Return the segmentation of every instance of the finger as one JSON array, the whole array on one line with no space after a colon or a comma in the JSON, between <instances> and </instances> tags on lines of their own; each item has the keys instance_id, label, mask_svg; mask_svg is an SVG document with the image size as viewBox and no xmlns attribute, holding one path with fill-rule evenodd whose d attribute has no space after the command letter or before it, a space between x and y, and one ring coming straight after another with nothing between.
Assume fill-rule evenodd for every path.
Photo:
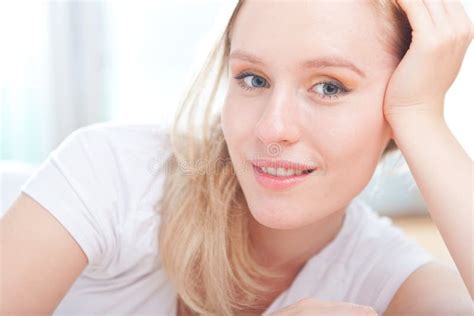
<instances>
[{"instance_id":1,"label":"finger","mask_svg":"<svg viewBox=\"0 0 474 316\"><path fill-rule=\"evenodd\" d=\"M397 0L398 3L403 10L406 14L409 20L411 26L414 31L423 31L428 30L432 28L433 24L431 17L426 7L422 1L416 0Z\"/></svg>"},{"instance_id":2,"label":"finger","mask_svg":"<svg viewBox=\"0 0 474 316\"><path fill-rule=\"evenodd\" d=\"M461 25L465 25L466 27L470 27L472 24L468 15L462 3L458 0L447 0L444 5L446 8L447 13L450 17L454 23L455 22L456 22Z\"/></svg>"},{"instance_id":3,"label":"finger","mask_svg":"<svg viewBox=\"0 0 474 316\"><path fill-rule=\"evenodd\" d=\"M442 1L438 0L424 0L424 3L430 15L433 24L437 27L442 26L446 23L447 17L447 12Z\"/></svg>"},{"instance_id":4,"label":"finger","mask_svg":"<svg viewBox=\"0 0 474 316\"><path fill-rule=\"evenodd\" d=\"M346 304L339 306L339 309L337 309L338 315L352 315L363 316L361 315L368 316L378 316L377 312L371 307L362 305L354 304Z\"/></svg>"},{"instance_id":5,"label":"finger","mask_svg":"<svg viewBox=\"0 0 474 316\"><path fill-rule=\"evenodd\" d=\"M460 16L467 20L470 20L465 8L464 7L461 1L457 0L446 0L445 2L445 6L448 13L449 14Z\"/></svg>"},{"instance_id":6,"label":"finger","mask_svg":"<svg viewBox=\"0 0 474 316\"><path fill-rule=\"evenodd\" d=\"M471 42L474 37L474 27L467 13L462 4L459 0L450 0L445 2L445 6L449 16L454 29L453 32L454 36L456 36L460 44L460 49L467 49Z\"/></svg>"}]
</instances>

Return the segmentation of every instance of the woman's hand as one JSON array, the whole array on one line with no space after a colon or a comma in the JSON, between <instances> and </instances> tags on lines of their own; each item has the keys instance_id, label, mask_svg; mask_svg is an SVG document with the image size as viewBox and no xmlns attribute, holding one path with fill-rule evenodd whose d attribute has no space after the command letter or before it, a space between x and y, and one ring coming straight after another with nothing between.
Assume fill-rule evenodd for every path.
<instances>
[{"instance_id":1,"label":"woman's hand","mask_svg":"<svg viewBox=\"0 0 474 316\"><path fill-rule=\"evenodd\" d=\"M459 0L398 0L399 4L406 13L413 30L411 44L407 52L392 75L386 89L384 101L384 114L387 120L391 125L394 121L403 120L408 115L414 114L418 117L433 116L437 120L444 120L443 111L445 94L459 72L465 53L474 36L474 28Z\"/></svg>"},{"instance_id":2,"label":"woman's hand","mask_svg":"<svg viewBox=\"0 0 474 316\"><path fill-rule=\"evenodd\" d=\"M377 316L377 312L371 307L343 302L322 301L315 298L306 298L284 308L274 313L270 314L270 316L286 316L293 315L291 316L301 315L316 316L320 315L329 316L333 315L336 316L344 315L349 316Z\"/></svg>"}]
</instances>

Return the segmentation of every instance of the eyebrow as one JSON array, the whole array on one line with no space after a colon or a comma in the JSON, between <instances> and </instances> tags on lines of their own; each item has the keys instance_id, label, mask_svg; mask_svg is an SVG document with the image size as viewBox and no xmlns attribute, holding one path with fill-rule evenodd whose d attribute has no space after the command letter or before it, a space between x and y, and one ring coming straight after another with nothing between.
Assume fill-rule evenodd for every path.
<instances>
[{"instance_id":1,"label":"eyebrow","mask_svg":"<svg viewBox=\"0 0 474 316\"><path fill-rule=\"evenodd\" d=\"M338 56L329 56L327 57L322 57L314 59L308 60L302 63L302 67L307 68L315 68L334 67L347 68L351 70L360 76L366 79L366 74L362 70L346 59ZM246 61L263 66L265 66L265 63L261 59L254 55L249 53L244 52L240 50L236 50L230 54L230 58L238 59Z\"/></svg>"}]
</instances>

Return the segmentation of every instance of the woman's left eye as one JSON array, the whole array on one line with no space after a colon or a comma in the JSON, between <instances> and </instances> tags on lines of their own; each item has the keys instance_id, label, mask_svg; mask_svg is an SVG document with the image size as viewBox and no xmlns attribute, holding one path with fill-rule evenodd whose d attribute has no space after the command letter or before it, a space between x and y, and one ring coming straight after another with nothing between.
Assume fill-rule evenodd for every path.
<instances>
[{"instance_id":1,"label":"woman's left eye","mask_svg":"<svg viewBox=\"0 0 474 316\"><path fill-rule=\"evenodd\" d=\"M323 98L336 98L348 92L348 88L347 90L343 85L336 82L328 81L324 81L319 83L318 83L313 86L315 92L321 96Z\"/></svg>"},{"instance_id":2,"label":"woman's left eye","mask_svg":"<svg viewBox=\"0 0 474 316\"><path fill-rule=\"evenodd\" d=\"M336 98L350 91L340 83L335 81L322 81L312 86L311 91L315 92L322 98L330 98L328 99ZM252 90L260 88L268 88L269 86L267 80L260 76L254 74L250 72L244 72L233 78L236 79L239 85L246 90Z\"/></svg>"}]
</instances>

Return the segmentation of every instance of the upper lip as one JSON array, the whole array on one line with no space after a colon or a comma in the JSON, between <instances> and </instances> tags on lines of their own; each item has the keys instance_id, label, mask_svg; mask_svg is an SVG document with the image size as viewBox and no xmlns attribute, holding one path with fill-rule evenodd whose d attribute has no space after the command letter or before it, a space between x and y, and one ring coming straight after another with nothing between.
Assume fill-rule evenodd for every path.
<instances>
[{"instance_id":1,"label":"upper lip","mask_svg":"<svg viewBox=\"0 0 474 316\"><path fill-rule=\"evenodd\" d=\"M282 168L288 169L299 170L312 170L317 168L319 166L315 165L315 166L299 163L294 162L287 160L278 160L258 159L254 159L250 161L254 165L258 167Z\"/></svg>"}]
</instances>

